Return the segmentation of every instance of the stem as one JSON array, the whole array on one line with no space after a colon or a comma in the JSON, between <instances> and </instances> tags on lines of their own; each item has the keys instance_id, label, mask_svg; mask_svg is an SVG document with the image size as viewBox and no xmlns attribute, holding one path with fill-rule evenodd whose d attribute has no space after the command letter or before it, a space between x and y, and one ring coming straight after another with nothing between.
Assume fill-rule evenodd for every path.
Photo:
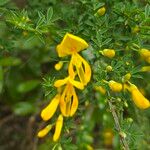
<instances>
[{"instance_id":1,"label":"stem","mask_svg":"<svg viewBox=\"0 0 150 150\"><path fill-rule=\"evenodd\" d=\"M120 137L120 140L122 144L125 149L125 150L129 150L129 147L127 142L125 138L122 136L121 136L120 132L121 134L121 129L119 121L119 119L116 112L114 107L111 101L112 100L108 100L108 102L112 115L114 119L115 125Z\"/></svg>"}]
</instances>

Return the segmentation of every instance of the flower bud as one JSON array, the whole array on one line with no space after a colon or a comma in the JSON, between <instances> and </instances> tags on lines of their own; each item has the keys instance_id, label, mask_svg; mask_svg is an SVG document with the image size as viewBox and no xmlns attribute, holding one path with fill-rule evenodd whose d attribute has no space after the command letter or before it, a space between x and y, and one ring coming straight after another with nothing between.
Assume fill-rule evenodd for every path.
<instances>
[{"instance_id":1,"label":"flower bud","mask_svg":"<svg viewBox=\"0 0 150 150\"><path fill-rule=\"evenodd\" d=\"M105 50L101 51L102 55L105 56L109 58L113 58L115 55L115 50L113 49L103 49Z\"/></svg>"},{"instance_id":2,"label":"flower bud","mask_svg":"<svg viewBox=\"0 0 150 150\"><path fill-rule=\"evenodd\" d=\"M132 33L138 33L140 30L139 26L134 26L136 27L132 28Z\"/></svg>"},{"instance_id":3,"label":"flower bud","mask_svg":"<svg viewBox=\"0 0 150 150\"><path fill-rule=\"evenodd\" d=\"M112 66L108 65L106 68L107 73L108 72L111 72L113 70Z\"/></svg>"},{"instance_id":4,"label":"flower bud","mask_svg":"<svg viewBox=\"0 0 150 150\"><path fill-rule=\"evenodd\" d=\"M143 59L149 58L150 56L150 51L147 49L143 49L145 48L141 49L140 50L140 54Z\"/></svg>"},{"instance_id":5,"label":"flower bud","mask_svg":"<svg viewBox=\"0 0 150 150\"><path fill-rule=\"evenodd\" d=\"M114 92L120 92L122 89L122 84L114 81L112 79L110 82L109 80L109 84L108 82L110 89Z\"/></svg>"},{"instance_id":6,"label":"flower bud","mask_svg":"<svg viewBox=\"0 0 150 150\"><path fill-rule=\"evenodd\" d=\"M56 64L55 65L55 69L58 71L62 68L63 64L63 63L64 62L60 61Z\"/></svg>"},{"instance_id":7,"label":"flower bud","mask_svg":"<svg viewBox=\"0 0 150 150\"><path fill-rule=\"evenodd\" d=\"M104 7L102 7L98 9L97 13L99 16L103 16L105 14L106 10L106 8Z\"/></svg>"}]
</instances>

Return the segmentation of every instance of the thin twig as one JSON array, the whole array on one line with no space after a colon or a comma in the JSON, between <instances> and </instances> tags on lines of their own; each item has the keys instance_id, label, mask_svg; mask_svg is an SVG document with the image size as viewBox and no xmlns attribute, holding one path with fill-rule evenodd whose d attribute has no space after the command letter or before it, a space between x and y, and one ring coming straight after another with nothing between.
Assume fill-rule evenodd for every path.
<instances>
[{"instance_id":1,"label":"thin twig","mask_svg":"<svg viewBox=\"0 0 150 150\"><path fill-rule=\"evenodd\" d=\"M108 100L108 102L112 115L113 116L116 128L119 134L120 138L122 144L125 149L125 150L129 150L129 147L127 142L125 138L120 134L121 132L121 127L119 121L119 119L113 105L111 101L112 100Z\"/></svg>"}]
</instances>

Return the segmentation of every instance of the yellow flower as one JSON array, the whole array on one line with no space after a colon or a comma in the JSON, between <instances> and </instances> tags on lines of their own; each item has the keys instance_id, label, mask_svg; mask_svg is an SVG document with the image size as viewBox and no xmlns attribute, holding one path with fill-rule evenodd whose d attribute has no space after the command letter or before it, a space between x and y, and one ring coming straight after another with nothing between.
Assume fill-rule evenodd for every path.
<instances>
[{"instance_id":1,"label":"yellow flower","mask_svg":"<svg viewBox=\"0 0 150 150\"><path fill-rule=\"evenodd\" d=\"M53 125L47 125L45 128L39 131L37 136L40 138L41 138L47 135L50 130L51 130L52 126Z\"/></svg>"},{"instance_id":2,"label":"yellow flower","mask_svg":"<svg viewBox=\"0 0 150 150\"><path fill-rule=\"evenodd\" d=\"M108 57L109 58L113 58L115 55L115 50L113 49L105 49L102 51L100 51L102 55Z\"/></svg>"},{"instance_id":3,"label":"yellow flower","mask_svg":"<svg viewBox=\"0 0 150 150\"><path fill-rule=\"evenodd\" d=\"M42 119L45 121L49 120L54 114L55 113L57 108L60 101L60 96L58 93L51 101L48 106L47 106L42 110L41 115Z\"/></svg>"},{"instance_id":4,"label":"yellow flower","mask_svg":"<svg viewBox=\"0 0 150 150\"><path fill-rule=\"evenodd\" d=\"M86 61L77 53L76 53L72 55L68 70L69 71L69 75L72 79L73 78L76 76L77 73L79 79L82 84L83 82L83 85L88 85L86 84L90 81L91 77L91 70L90 65L86 62L88 61Z\"/></svg>"},{"instance_id":5,"label":"yellow flower","mask_svg":"<svg viewBox=\"0 0 150 150\"><path fill-rule=\"evenodd\" d=\"M80 51L87 48L88 47L88 43L86 41L79 37L68 33L67 32L63 39L61 43L57 46L57 49L56 47L59 57L63 57L69 55L71 55Z\"/></svg>"},{"instance_id":6,"label":"yellow flower","mask_svg":"<svg viewBox=\"0 0 150 150\"><path fill-rule=\"evenodd\" d=\"M134 84L129 85L131 86L127 86L127 89L131 92L132 96L132 98L136 106L141 109L145 109L150 107L150 103L148 99L146 99Z\"/></svg>"},{"instance_id":7,"label":"yellow flower","mask_svg":"<svg viewBox=\"0 0 150 150\"><path fill-rule=\"evenodd\" d=\"M104 7L102 7L98 9L97 14L101 16L103 16L105 14L106 10L106 8Z\"/></svg>"},{"instance_id":8,"label":"yellow flower","mask_svg":"<svg viewBox=\"0 0 150 150\"><path fill-rule=\"evenodd\" d=\"M114 135L113 132L111 128L106 128L108 129L105 129L103 134L104 140L104 144L107 146L111 146L113 143L113 139Z\"/></svg>"},{"instance_id":9,"label":"yellow flower","mask_svg":"<svg viewBox=\"0 0 150 150\"><path fill-rule=\"evenodd\" d=\"M150 70L150 66L145 66L141 68L141 72L149 72Z\"/></svg>"},{"instance_id":10,"label":"yellow flower","mask_svg":"<svg viewBox=\"0 0 150 150\"><path fill-rule=\"evenodd\" d=\"M60 61L56 64L55 65L55 69L59 71L62 67L63 66L63 62L61 61Z\"/></svg>"},{"instance_id":11,"label":"yellow flower","mask_svg":"<svg viewBox=\"0 0 150 150\"><path fill-rule=\"evenodd\" d=\"M76 94L74 86L78 88L78 89L82 89L84 88L83 84L77 81L73 80L69 77L65 77L67 78L61 80L57 80L54 84L55 87L59 87L64 85L65 83L66 85L66 86L61 95L60 100L60 107L61 113L64 114L62 115L66 117L73 116L76 111L78 107L78 98Z\"/></svg>"},{"instance_id":12,"label":"yellow flower","mask_svg":"<svg viewBox=\"0 0 150 150\"><path fill-rule=\"evenodd\" d=\"M60 108L62 114L64 114L62 115L66 117L73 116L76 111L78 107L78 98L76 94L75 90L72 84L68 83L65 88L61 96L60 101Z\"/></svg>"},{"instance_id":13,"label":"yellow flower","mask_svg":"<svg viewBox=\"0 0 150 150\"><path fill-rule=\"evenodd\" d=\"M60 114L56 122L54 135L53 136L53 141L55 141L55 142L59 139L61 132L63 124L63 116Z\"/></svg>"},{"instance_id":14,"label":"yellow flower","mask_svg":"<svg viewBox=\"0 0 150 150\"><path fill-rule=\"evenodd\" d=\"M108 84L110 88L110 89L115 92L120 92L122 89L122 84L114 81L112 79L111 82L110 80Z\"/></svg>"}]
</instances>

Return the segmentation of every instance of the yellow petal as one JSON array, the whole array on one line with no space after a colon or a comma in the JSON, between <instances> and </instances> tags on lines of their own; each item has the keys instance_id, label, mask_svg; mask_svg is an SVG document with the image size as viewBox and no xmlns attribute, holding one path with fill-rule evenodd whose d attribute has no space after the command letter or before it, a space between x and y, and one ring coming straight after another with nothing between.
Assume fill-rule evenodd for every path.
<instances>
[{"instance_id":1,"label":"yellow petal","mask_svg":"<svg viewBox=\"0 0 150 150\"><path fill-rule=\"evenodd\" d=\"M76 94L74 87L72 93L73 91L72 95L73 93L72 97L73 95L72 102L72 103L70 111L70 116L73 116L75 113L78 107L78 98Z\"/></svg>"},{"instance_id":2,"label":"yellow petal","mask_svg":"<svg viewBox=\"0 0 150 150\"><path fill-rule=\"evenodd\" d=\"M41 138L47 135L50 130L51 130L52 126L53 125L47 125L45 128L39 131L37 136L40 138Z\"/></svg>"},{"instance_id":3,"label":"yellow petal","mask_svg":"<svg viewBox=\"0 0 150 150\"><path fill-rule=\"evenodd\" d=\"M55 131L53 137L53 141L55 141L55 142L59 139L61 132L63 124L63 116L61 115L60 114L56 122Z\"/></svg>"},{"instance_id":4,"label":"yellow petal","mask_svg":"<svg viewBox=\"0 0 150 150\"><path fill-rule=\"evenodd\" d=\"M88 47L88 43L86 41L79 37L68 33L67 32L63 39L61 43L58 45L56 49L58 53L59 57L63 57L68 55L72 55L73 53L78 52Z\"/></svg>"},{"instance_id":5,"label":"yellow petal","mask_svg":"<svg viewBox=\"0 0 150 150\"><path fill-rule=\"evenodd\" d=\"M59 87L67 83L69 79L69 77L66 77L66 78L59 80L55 81L54 85L55 87Z\"/></svg>"},{"instance_id":6,"label":"yellow petal","mask_svg":"<svg viewBox=\"0 0 150 150\"><path fill-rule=\"evenodd\" d=\"M68 89L67 86L66 86L61 96L60 101L60 105L59 103L61 112L63 115L64 116L66 117L70 115L66 113L66 104L65 99L66 93Z\"/></svg>"},{"instance_id":7,"label":"yellow petal","mask_svg":"<svg viewBox=\"0 0 150 150\"><path fill-rule=\"evenodd\" d=\"M60 95L56 95L51 101L47 107L42 110L41 115L42 119L45 121L49 120L54 114L55 113L59 103L60 99Z\"/></svg>"},{"instance_id":8,"label":"yellow petal","mask_svg":"<svg viewBox=\"0 0 150 150\"><path fill-rule=\"evenodd\" d=\"M73 88L72 84L68 83L65 88L60 99L60 106L61 114L62 112L63 116L68 117L74 115L74 114L76 111L78 107L78 99L76 94L75 91L74 86Z\"/></svg>"},{"instance_id":9,"label":"yellow petal","mask_svg":"<svg viewBox=\"0 0 150 150\"><path fill-rule=\"evenodd\" d=\"M91 69L89 65L80 55L76 53L77 54L73 54L71 60L68 71L69 72L69 76L71 77L75 76L76 72L75 74L74 68L74 66L77 72L77 74L82 84L85 85L90 81L91 77Z\"/></svg>"},{"instance_id":10,"label":"yellow petal","mask_svg":"<svg viewBox=\"0 0 150 150\"><path fill-rule=\"evenodd\" d=\"M84 88L84 86L81 82L77 81L74 80L70 78L69 81L69 82L77 88L83 90Z\"/></svg>"},{"instance_id":11,"label":"yellow petal","mask_svg":"<svg viewBox=\"0 0 150 150\"><path fill-rule=\"evenodd\" d=\"M135 85L133 87L132 84L130 89L131 89L132 98L136 106L141 109L145 109L150 107L150 103L148 99L145 98Z\"/></svg>"}]
</instances>

